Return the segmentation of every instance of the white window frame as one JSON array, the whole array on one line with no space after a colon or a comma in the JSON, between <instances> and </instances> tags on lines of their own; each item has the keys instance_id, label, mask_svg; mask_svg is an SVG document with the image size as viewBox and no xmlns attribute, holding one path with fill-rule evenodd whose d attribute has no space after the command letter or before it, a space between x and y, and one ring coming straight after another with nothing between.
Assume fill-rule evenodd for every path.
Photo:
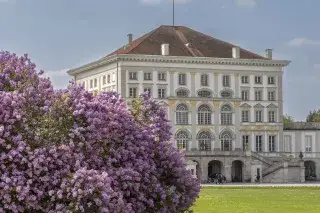
<instances>
[{"instance_id":1,"label":"white window frame","mask_svg":"<svg viewBox=\"0 0 320 213\"><path fill-rule=\"evenodd\" d=\"M256 135L255 138L255 146L256 144L255 149L255 151L258 152L262 152L263 148L262 150L263 144L263 136L261 135Z\"/></svg>"},{"instance_id":2,"label":"white window frame","mask_svg":"<svg viewBox=\"0 0 320 213\"><path fill-rule=\"evenodd\" d=\"M164 88L158 88L158 98L161 99L165 99L166 97L166 89Z\"/></svg>"},{"instance_id":3,"label":"white window frame","mask_svg":"<svg viewBox=\"0 0 320 213\"><path fill-rule=\"evenodd\" d=\"M276 122L276 111L274 110L269 110L268 113L268 121L269 123L273 123Z\"/></svg>"},{"instance_id":4,"label":"white window frame","mask_svg":"<svg viewBox=\"0 0 320 213\"><path fill-rule=\"evenodd\" d=\"M261 76L255 76L255 84L262 84L263 82L263 77Z\"/></svg>"},{"instance_id":5,"label":"white window frame","mask_svg":"<svg viewBox=\"0 0 320 213\"><path fill-rule=\"evenodd\" d=\"M152 80L152 72L144 72L144 80L148 81Z\"/></svg>"},{"instance_id":6,"label":"white window frame","mask_svg":"<svg viewBox=\"0 0 320 213\"><path fill-rule=\"evenodd\" d=\"M150 87L145 87L144 90L144 92L148 92L148 93L151 97L152 93L152 88Z\"/></svg>"},{"instance_id":7,"label":"white window frame","mask_svg":"<svg viewBox=\"0 0 320 213\"><path fill-rule=\"evenodd\" d=\"M241 118L242 122L249 122L249 118L250 110L246 109L244 109L242 110L242 114Z\"/></svg>"},{"instance_id":8,"label":"white window frame","mask_svg":"<svg viewBox=\"0 0 320 213\"><path fill-rule=\"evenodd\" d=\"M158 75L158 80L161 81L165 81L166 79L166 73L164 72L159 72Z\"/></svg>"},{"instance_id":9,"label":"white window frame","mask_svg":"<svg viewBox=\"0 0 320 213\"><path fill-rule=\"evenodd\" d=\"M90 89L94 88L93 87L93 79L91 79L90 82Z\"/></svg>"},{"instance_id":10,"label":"white window frame","mask_svg":"<svg viewBox=\"0 0 320 213\"><path fill-rule=\"evenodd\" d=\"M274 91L268 91L268 101L275 101L276 99L276 92Z\"/></svg>"},{"instance_id":11,"label":"white window frame","mask_svg":"<svg viewBox=\"0 0 320 213\"><path fill-rule=\"evenodd\" d=\"M241 80L242 84L248 84L249 82L249 76L241 76Z\"/></svg>"},{"instance_id":12,"label":"white window frame","mask_svg":"<svg viewBox=\"0 0 320 213\"><path fill-rule=\"evenodd\" d=\"M269 76L268 79L268 84L270 85L274 85L275 83L275 77L273 76Z\"/></svg>"},{"instance_id":13,"label":"white window frame","mask_svg":"<svg viewBox=\"0 0 320 213\"><path fill-rule=\"evenodd\" d=\"M263 110L261 109L256 109L255 112L255 122L259 123L263 122Z\"/></svg>"},{"instance_id":14,"label":"white window frame","mask_svg":"<svg viewBox=\"0 0 320 213\"><path fill-rule=\"evenodd\" d=\"M249 99L249 90L245 89L241 91L241 96L243 101L248 101Z\"/></svg>"},{"instance_id":15,"label":"white window frame","mask_svg":"<svg viewBox=\"0 0 320 213\"><path fill-rule=\"evenodd\" d=\"M204 105L199 106L198 111L198 124L201 125L210 125L212 121L211 122L212 118L211 120L212 115L212 111L208 105L202 104Z\"/></svg>"},{"instance_id":16,"label":"white window frame","mask_svg":"<svg viewBox=\"0 0 320 213\"><path fill-rule=\"evenodd\" d=\"M137 80L137 72L129 72L129 80Z\"/></svg>"},{"instance_id":17,"label":"white window frame","mask_svg":"<svg viewBox=\"0 0 320 213\"><path fill-rule=\"evenodd\" d=\"M246 144L249 149L249 140L250 136L248 135L242 135L242 142L243 150L247 149L246 148Z\"/></svg>"},{"instance_id":18,"label":"white window frame","mask_svg":"<svg viewBox=\"0 0 320 213\"><path fill-rule=\"evenodd\" d=\"M305 152L311 153L312 151L312 136L310 135L306 135L305 138Z\"/></svg>"},{"instance_id":19,"label":"white window frame","mask_svg":"<svg viewBox=\"0 0 320 213\"><path fill-rule=\"evenodd\" d=\"M98 87L98 79L96 77L94 80L94 88Z\"/></svg>"},{"instance_id":20,"label":"white window frame","mask_svg":"<svg viewBox=\"0 0 320 213\"><path fill-rule=\"evenodd\" d=\"M221 108L221 125L233 125L233 118L232 120L233 114L231 106L227 105L223 105Z\"/></svg>"},{"instance_id":21,"label":"white window frame","mask_svg":"<svg viewBox=\"0 0 320 213\"><path fill-rule=\"evenodd\" d=\"M228 75L223 75L222 78L222 83L223 87L230 87L230 76Z\"/></svg>"},{"instance_id":22,"label":"white window frame","mask_svg":"<svg viewBox=\"0 0 320 213\"><path fill-rule=\"evenodd\" d=\"M176 108L176 124L179 125L188 125L189 121L188 122L189 118L189 110L187 105L185 104L179 104Z\"/></svg>"},{"instance_id":23,"label":"white window frame","mask_svg":"<svg viewBox=\"0 0 320 213\"><path fill-rule=\"evenodd\" d=\"M211 134L209 132L203 131L205 132L201 132L198 137L198 147L199 145L198 149L201 151L210 151L211 149L211 140L212 142Z\"/></svg>"},{"instance_id":24,"label":"white window frame","mask_svg":"<svg viewBox=\"0 0 320 213\"><path fill-rule=\"evenodd\" d=\"M201 86L209 86L209 81L208 83L209 78L208 74L201 74L200 79Z\"/></svg>"},{"instance_id":25,"label":"white window frame","mask_svg":"<svg viewBox=\"0 0 320 213\"><path fill-rule=\"evenodd\" d=\"M274 135L269 135L268 139L268 143L269 147L268 145L269 151L270 152L276 152L276 136Z\"/></svg>"},{"instance_id":26,"label":"white window frame","mask_svg":"<svg viewBox=\"0 0 320 213\"><path fill-rule=\"evenodd\" d=\"M108 74L107 79L107 83L110 83L111 82L111 78L110 74Z\"/></svg>"},{"instance_id":27,"label":"white window frame","mask_svg":"<svg viewBox=\"0 0 320 213\"><path fill-rule=\"evenodd\" d=\"M129 98L136 98L137 96L137 87L130 87L129 90Z\"/></svg>"}]
</instances>

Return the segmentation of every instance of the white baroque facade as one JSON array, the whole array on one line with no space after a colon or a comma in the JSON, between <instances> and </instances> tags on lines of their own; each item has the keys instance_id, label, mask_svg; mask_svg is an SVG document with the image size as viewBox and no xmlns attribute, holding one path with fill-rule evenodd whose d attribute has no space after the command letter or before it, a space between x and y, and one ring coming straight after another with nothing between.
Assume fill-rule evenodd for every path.
<instances>
[{"instance_id":1,"label":"white baroque facade","mask_svg":"<svg viewBox=\"0 0 320 213\"><path fill-rule=\"evenodd\" d=\"M315 176L320 177L319 171L320 159L320 126L314 124L294 123L285 128L282 121L283 109L283 69L288 65L290 61L272 60L272 50L266 50L266 57L258 56L240 48L226 43L221 46L220 40L207 40L207 47L193 40L188 40L195 31L189 32L189 28L177 28L162 26L152 32L152 36L161 35L156 39L143 36L135 41L129 35L129 43L112 54L92 63L67 71L70 75L74 76L76 82L85 86L88 91L97 92L114 90L129 102L141 93L148 91L152 97L161 102L168 112L168 117L172 124L173 144L178 148L184 150L188 167L194 176L199 178L203 182L207 182L209 176L215 173L220 173L226 177L227 182L253 182L257 174L261 176L263 182L304 182L306 177L311 179ZM170 40L162 35L171 34L179 36L179 40ZM225 55L218 51L214 54L214 48L221 50ZM299 159L300 150L305 157ZM203 42L203 37L199 33L199 39ZM156 44L149 42L157 40ZM211 53L218 56L211 57Z\"/></svg>"}]
</instances>

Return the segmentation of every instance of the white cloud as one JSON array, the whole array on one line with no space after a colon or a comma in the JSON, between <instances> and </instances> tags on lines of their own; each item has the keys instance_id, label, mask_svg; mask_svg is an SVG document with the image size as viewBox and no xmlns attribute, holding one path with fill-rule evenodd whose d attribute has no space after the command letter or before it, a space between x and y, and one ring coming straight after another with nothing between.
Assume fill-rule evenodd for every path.
<instances>
[{"instance_id":1,"label":"white cloud","mask_svg":"<svg viewBox=\"0 0 320 213\"><path fill-rule=\"evenodd\" d=\"M73 79L72 76L68 75L67 72L70 69L61 69L63 70L51 71L45 71L44 74L45 77L49 77L55 89L63 89L68 87L66 86L70 83L68 82Z\"/></svg>"},{"instance_id":2,"label":"white cloud","mask_svg":"<svg viewBox=\"0 0 320 213\"><path fill-rule=\"evenodd\" d=\"M235 0L236 5L240 7L250 8L254 8L257 4L256 0Z\"/></svg>"},{"instance_id":3,"label":"white cloud","mask_svg":"<svg viewBox=\"0 0 320 213\"><path fill-rule=\"evenodd\" d=\"M167 1L171 2L174 0L140 0L142 3L147 4L157 4ZM183 4L193 1L191 0L175 0L175 3L179 4Z\"/></svg>"},{"instance_id":4,"label":"white cloud","mask_svg":"<svg viewBox=\"0 0 320 213\"><path fill-rule=\"evenodd\" d=\"M304 38L295 38L293 39L288 42L288 46L297 47L308 45L316 46L320 45L320 40L315 40Z\"/></svg>"}]
</instances>

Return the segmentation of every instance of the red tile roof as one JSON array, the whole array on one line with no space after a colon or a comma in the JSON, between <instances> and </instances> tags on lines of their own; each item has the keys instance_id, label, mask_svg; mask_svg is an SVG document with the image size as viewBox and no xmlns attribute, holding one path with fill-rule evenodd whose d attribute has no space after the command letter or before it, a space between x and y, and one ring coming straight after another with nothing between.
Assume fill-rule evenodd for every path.
<instances>
[{"instance_id":1,"label":"red tile roof","mask_svg":"<svg viewBox=\"0 0 320 213\"><path fill-rule=\"evenodd\" d=\"M232 58L232 47L235 47L235 45L212 37L184 26L161 26L135 40L130 44L124 46L108 55L109 56L119 54L131 54L154 55L161 55L161 45L165 43L169 44L170 52L170 56L184 56L205 57L228 58ZM266 59L266 58L254 53L241 48L240 49L240 58L249 59ZM185 44L189 44L188 46Z\"/></svg>"}]
</instances>

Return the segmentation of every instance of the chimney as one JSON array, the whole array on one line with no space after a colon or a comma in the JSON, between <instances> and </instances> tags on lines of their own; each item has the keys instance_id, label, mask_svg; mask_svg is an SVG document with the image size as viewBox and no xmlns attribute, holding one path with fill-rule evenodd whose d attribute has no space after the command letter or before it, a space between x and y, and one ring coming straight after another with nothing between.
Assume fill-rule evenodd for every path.
<instances>
[{"instance_id":1,"label":"chimney","mask_svg":"<svg viewBox=\"0 0 320 213\"><path fill-rule=\"evenodd\" d=\"M232 47L232 57L235 58L240 58L240 48L236 46L234 47Z\"/></svg>"},{"instance_id":2,"label":"chimney","mask_svg":"<svg viewBox=\"0 0 320 213\"><path fill-rule=\"evenodd\" d=\"M128 39L128 44L131 44L133 40L133 34L129 34L127 35Z\"/></svg>"},{"instance_id":3,"label":"chimney","mask_svg":"<svg viewBox=\"0 0 320 213\"><path fill-rule=\"evenodd\" d=\"M164 56L168 56L169 54L169 44L162 44L161 47L161 54Z\"/></svg>"},{"instance_id":4,"label":"chimney","mask_svg":"<svg viewBox=\"0 0 320 213\"><path fill-rule=\"evenodd\" d=\"M272 49L266 49L266 58L271 59L272 59Z\"/></svg>"}]
</instances>

